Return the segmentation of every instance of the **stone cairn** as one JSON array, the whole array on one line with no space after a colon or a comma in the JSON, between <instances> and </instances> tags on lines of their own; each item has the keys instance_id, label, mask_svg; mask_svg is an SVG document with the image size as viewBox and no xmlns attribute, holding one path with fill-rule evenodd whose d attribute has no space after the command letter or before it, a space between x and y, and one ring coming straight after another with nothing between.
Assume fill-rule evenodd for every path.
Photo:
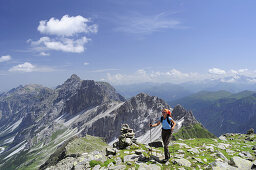
<instances>
[{"instance_id":1,"label":"stone cairn","mask_svg":"<svg viewBox=\"0 0 256 170\"><path fill-rule=\"evenodd\" d=\"M119 140L113 144L113 147L116 148L120 149L124 149L134 144L136 145L137 144L135 136L135 132L134 134L133 129L129 128L129 125L127 124L122 124L121 131L121 135L119 136Z\"/></svg>"},{"instance_id":2,"label":"stone cairn","mask_svg":"<svg viewBox=\"0 0 256 170\"><path fill-rule=\"evenodd\" d=\"M247 133L249 135L254 134L254 129L252 128L248 130Z\"/></svg>"}]
</instances>

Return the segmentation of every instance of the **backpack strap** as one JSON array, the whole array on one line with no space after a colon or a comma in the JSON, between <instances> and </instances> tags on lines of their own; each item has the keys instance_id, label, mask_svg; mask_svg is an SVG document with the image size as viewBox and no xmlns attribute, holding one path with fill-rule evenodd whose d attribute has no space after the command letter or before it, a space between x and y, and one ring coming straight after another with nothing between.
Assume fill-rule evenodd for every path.
<instances>
[{"instance_id":1,"label":"backpack strap","mask_svg":"<svg viewBox=\"0 0 256 170\"><path fill-rule=\"evenodd\" d=\"M168 124L172 126L170 121L169 116L167 116L167 120Z\"/></svg>"},{"instance_id":2,"label":"backpack strap","mask_svg":"<svg viewBox=\"0 0 256 170\"><path fill-rule=\"evenodd\" d=\"M173 127L172 122L170 122L169 117L169 115L166 117L167 119L168 124L172 127L172 125ZM162 115L161 117L161 121L160 119L161 123L162 123L164 119Z\"/></svg>"}]
</instances>

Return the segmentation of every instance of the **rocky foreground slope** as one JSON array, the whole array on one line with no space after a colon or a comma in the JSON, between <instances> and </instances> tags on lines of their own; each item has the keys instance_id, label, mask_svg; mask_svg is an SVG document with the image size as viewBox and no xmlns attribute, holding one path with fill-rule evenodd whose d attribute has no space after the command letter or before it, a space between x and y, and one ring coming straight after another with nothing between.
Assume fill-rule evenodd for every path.
<instances>
[{"instance_id":1,"label":"rocky foreground slope","mask_svg":"<svg viewBox=\"0 0 256 170\"><path fill-rule=\"evenodd\" d=\"M103 82L96 82L92 80L81 80L77 75L73 75L61 85L53 89L46 88L39 85L31 85L21 86L1 95L0 98L0 168L17 169L36 169L48 159L51 154L61 145L74 136L81 136L90 135L102 137L109 143L116 140L120 133L119 129L122 124L127 123L136 133L136 137L141 137L140 142L147 143L149 140L149 124L150 120L155 121L159 120L162 108L171 108L166 102L157 97L141 93L127 100L115 91L115 90L110 84ZM194 118L193 113L185 110L182 106L178 105L173 110L173 115L178 124L176 128L177 135L181 138L202 137L208 137L213 136ZM159 128L153 132L155 140L160 137Z\"/></svg>"},{"instance_id":2,"label":"rocky foreground slope","mask_svg":"<svg viewBox=\"0 0 256 170\"><path fill-rule=\"evenodd\" d=\"M154 148L156 147L149 147L148 145L139 143L133 143L125 149L116 149L106 145L100 138L89 136L81 138L74 138L56 151L45 164L40 167L40 169L54 170L55 169L71 170L72 169L76 170L89 169L97 170L112 169L126 169L131 170L135 169L144 170L179 169L213 169L230 170L235 169L245 170L256 169L256 134L225 134L217 139L213 138L195 138L183 140L172 141L169 147L171 154L171 159L167 162L161 161L164 157L162 147Z\"/></svg>"}]
</instances>

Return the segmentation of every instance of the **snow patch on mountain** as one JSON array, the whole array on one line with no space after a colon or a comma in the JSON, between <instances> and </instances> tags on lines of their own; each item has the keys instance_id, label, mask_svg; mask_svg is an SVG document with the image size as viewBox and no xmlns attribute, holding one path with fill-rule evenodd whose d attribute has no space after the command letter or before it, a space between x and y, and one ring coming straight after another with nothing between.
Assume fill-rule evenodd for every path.
<instances>
[{"instance_id":1,"label":"snow patch on mountain","mask_svg":"<svg viewBox=\"0 0 256 170\"><path fill-rule=\"evenodd\" d=\"M21 119L20 119L6 129L0 133L0 135L6 133L6 132L10 133L16 129L21 123L23 119L22 117Z\"/></svg>"},{"instance_id":2,"label":"snow patch on mountain","mask_svg":"<svg viewBox=\"0 0 256 170\"><path fill-rule=\"evenodd\" d=\"M15 130L21 123L23 119L22 117L21 119L20 119L11 126L11 132Z\"/></svg>"},{"instance_id":3,"label":"snow patch on mountain","mask_svg":"<svg viewBox=\"0 0 256 170\"><path fill-rule=\"evenodd\" d=\"M15 136L12 137L5 140L4 141L3 145L4 144L12 143L15 137Z\"/></svg>"},{"instance_id":4,"label":"snow patch on mountain","mask_svg":"<svg viewBox=\"0 0 256 170\"><path fill-rule=\"evenodd\" d=\"M20 146L11 153L7 157L5 157L6 160L8 158L20 152L21 151L25 149L25 146L26 146L27 142L24 141L22 142L20 144L18 144ZM25 142L25 143L24 142ZM23 144L24 143L24 144Z\"/></svg>"},{"instance_id":5,"label":"snow patch on mountain","mask_svg":"<svg viewBox=\"0 0 256 170\"><path fill-rule=\"evenodd\" d=\"M3 151L4 153L5 148L4 147L0 147L0 155Z\"/></svg>"},{"instance_id":6,"label":"snow patch on mountain","mask_svg":"<svg viewBox=\"0 0 256 170\"><path fill-rule=\"evenodd\" d=\"M64 126L68 127L69 126L76 120L78 119L80 115L78 115L76 116L65 122L64 121Z\"/></svg>"}]
</instances>

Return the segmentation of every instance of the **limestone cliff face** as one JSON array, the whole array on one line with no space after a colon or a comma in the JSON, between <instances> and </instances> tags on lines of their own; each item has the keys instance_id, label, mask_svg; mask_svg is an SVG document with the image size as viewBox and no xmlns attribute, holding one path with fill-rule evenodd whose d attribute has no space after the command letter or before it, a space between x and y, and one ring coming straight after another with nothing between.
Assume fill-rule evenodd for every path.
<instances>
[{"instance_id":1,"label":"limestone cliff face","mask_svg":"<svg viewBox=\"0 0 256 170\"><path fill-rule=\"evenodd\" d=\"M193 111L188 111L183 107L180 105L176 105L178 106L175 106L172 112L172 113L174 120L179 120L183 118L184 118L183 125L184 126L188 126L194 124L199 123L195 118L192 112Z\"/></svg>"},{"instance_id":2,"label":"limestone cliff face","mask_svg":"<svg viewBox=\"0 0 256 170\"><path fill-rule=\"evenodd\" d=\"M158 121L162 114L161 112L163 108L171 108L168 104L160 98L141 93L127 100L119 94L116 91L110 84L103 82L98 82L91 80L81 80L77 75L73 75L68 79L55 89L51 89L37 85L33 85L21 86L6 93L0 95L0 147L6 146L4 151L0 155L0 165L4 164L16 154L22 151L36 150L42 147L56 147L63 142L76 135L83 135L87 134L102 137L108 142L117 138L120 134L120 130L121 124L128 124L136 133L136 137L141 136L148 132L150 121ZM191 112L188 112L180 106L174 107L173 115L175 120L184 119L182 126L197 122ZM48 152L45 152L44 158L48 156ZM49 152L54 150L54 148L49 149Z\"/></svg>"},{"instance_id":3,"label":"limestone cliff face","mask_svg":"<svg viewBox=\"0 0 256 170\"><path fill-rule=\"evenodd\" d=\"M52 134L61 129L69 128L73 129L78 128L82 125L77 124L73 125L68 123L65 123L75 115L79 115L80 112L88 110L98 106L104 110L104 106L108 108L107 103L117 102L123 102L125 99L115 91L115 90L110 84L102 82L96 82L92 80L81 80L77 75L73 75L68 79L55 89L51 89L38 85L32 85L20 86L5 93L0 95L0 144L9 145L5 151L11 150L16 145L26 142L26 147L29 148L40 142L46 143L50 141ZM96 111L90 115L88 121L98 115ZM60 123L55 120L59 117L63 117L63 121Z\"/></svg>"},{"instance_id":4,"label":"limestone cliff face","mask_svg":"<svg viewBox=\"0 0 256 170\"><path fill-rule=\"evenodd\" d=\"M96 82L92 80L84 80L83 82L82 80L80 85L70 98L67 99L65 105L64 112L72 114L75 114L82 111L83 110L88 108L95 107L103 103L111 101L122 101L126 100L122 96L118 94L112 86L107 83L101 82Z\"/></svg>"},{"instance_id":5,"label":"limestone cliff face","mask_svg":"<svg viewBox=\"0 0 256 170\"><path fill-rule=\"evenodd\" d=\"M148 95L144 93L141 93L133 97L124 103L118 108L114 110L107 116L103 117L99 119L89 128L84 130L84 132L92 135L105 137L108 142L113 140L120 135L120 131L116 130L123 124L128 124L135 131L137 136L144 134L148 129L149 131L149 126L150 120L157 120L161 116L161 112L163 108L170 108L167 103L157 97Z\"/></svg>"}]
</instances>

